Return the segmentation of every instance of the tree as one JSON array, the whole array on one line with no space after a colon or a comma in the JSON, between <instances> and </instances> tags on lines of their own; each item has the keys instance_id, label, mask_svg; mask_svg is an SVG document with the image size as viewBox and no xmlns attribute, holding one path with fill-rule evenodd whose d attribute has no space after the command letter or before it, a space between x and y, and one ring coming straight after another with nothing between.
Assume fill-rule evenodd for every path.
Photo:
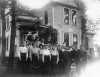
<instances>
[{"instance_id":1,"label":"tree","mask_svg":"<svg viewBox=\"0 0 100 77\"><path fill-rule=\"evenodd\" d=\"M15 11L16 5L16 0L11 0L11 19L12 17L11 26L11 35L10 44L10 48L9 61L9 66L7 67L12 68L13 68L14 56L15 47L15 43L16 29L16 18L15 20L16 15Z\"/></svg>"},{"instance_id":2,"label":"tree","mask_svg":"<svg viewBox=\"0 0 100 77\"><path fill-rule=\"evenodd\" d=\"M8 3L4 0L0 0L0 12L2 23L2 55L1 53L2 63L4 61L5 51L6 42L4 41L6 41L5 36L6 23L5 22L5 11L6 3Z\"/></svg>"}]
</instances>

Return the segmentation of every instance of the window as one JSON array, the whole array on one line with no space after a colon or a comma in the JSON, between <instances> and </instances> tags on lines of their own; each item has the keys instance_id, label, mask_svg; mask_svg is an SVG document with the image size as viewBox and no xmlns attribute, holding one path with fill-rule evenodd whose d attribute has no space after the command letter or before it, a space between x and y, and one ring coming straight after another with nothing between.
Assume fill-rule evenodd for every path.
<instances>
[{"instance_id":1,"label":"window","mask_svg":"<svg viewBox=\"0 0 100 77\"><path fill-rule=\"evenodd\" d=\"M74 45L76 49L77 48L78 40L77 34L73 34L73 47Z\"/></svg>"},{"instance_id":2,"label":"window","mask_svg":"<svg viewBox=\"0 0 100 77\"><path fill-rule=\"evenodd\" d=\"M69 33L64 33L64 43L67 45L65 46L69 46Z\"/></svg>"},{"instance_id":3,"label":"window","mask_svg":"<svg viewBox=\"0 0 100 77\"><path fill-rule=\"evenodd\" d=\"M77 18L77 11L76 10L72 10L72 23L74 24L78 23L76 22Z\"/></svg>"},{"instance_id":4,"label":"window","mask_svg":"<svg viewBox=\"0 0 100 77\"><path fill-rule=\"evenodd\" d=\"M68 8L64 8L64 22L65 24L69 24L69 9Z\"/></svg>"},{"instance_id":5,"label":"window","mask_svg":"<svg viewBox=\"0 0 100 77\"><path fill-rule=\"evenodd\" d=\"M48 13L49 12L45 11L45 24L48 24Z\"/></svg>"}]
</instances>

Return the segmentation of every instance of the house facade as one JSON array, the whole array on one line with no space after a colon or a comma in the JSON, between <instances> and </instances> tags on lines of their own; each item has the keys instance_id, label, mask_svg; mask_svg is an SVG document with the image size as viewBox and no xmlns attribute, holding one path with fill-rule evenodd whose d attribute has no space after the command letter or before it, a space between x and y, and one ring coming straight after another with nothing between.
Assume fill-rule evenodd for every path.
<instances>
[{"instance_id":1,"label":"house facade","mask_svg":"<svg viewBox=\"0 0 100 77\"><path fill-rule=\"evenodd\" d=\"M57 2L52 2L47 5L43 8L42 9L34 10L32 11L34 15L42 18L42 22L43 24L47 24L53 26L53 28L54 28L58 31L57 38L58 44L60 44L60 45L65 43L67 47L68 46L74 46L79 49L82 43L82 30L81 25L82 27L81 18L82 13L81 11L76 4L74 0L65 0L64 2L64 0L60 2L59 1Z\"/></svg>"},{"instance_id":2,"label":"house facade","mask_svg":"<svg viewBox=\"0 0 100 77\"><path fill-rule=\"evenodd\" d=\"M66 46L74 46L79 49L81 45L82 42L81 37L82 34L81 29L82 24L81 23L81 13L77 6L74 2L70 4L67 3L67 4L56 2L54 2L52 3L47 6L46 7L45 9L40 12L42 12L40 16L41 16L43 17L45 21L43 22L46 24L52 25L53 27L53 28L57 29L58 33L57 36L58 40L57 38L58 44L59 44L61 45L65 43ZM37 12L36 14L38 14Z\"/></svg>"}]
</instances>

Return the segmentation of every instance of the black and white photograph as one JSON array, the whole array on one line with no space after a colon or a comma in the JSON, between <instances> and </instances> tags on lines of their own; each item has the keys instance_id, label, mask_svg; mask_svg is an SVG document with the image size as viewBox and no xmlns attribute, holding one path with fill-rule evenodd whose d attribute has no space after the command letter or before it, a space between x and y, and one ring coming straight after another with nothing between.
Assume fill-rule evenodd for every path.
<instances>
[{"instance_id":1,"label":"black and white photograph","mask_svg":"<svg viewBox=\"0 0 100 77\"><path fill-rule=\"evenodd\" d=\"M0 0L0 77L100 77L100 0Z\"/></svg>"}]
</instances>

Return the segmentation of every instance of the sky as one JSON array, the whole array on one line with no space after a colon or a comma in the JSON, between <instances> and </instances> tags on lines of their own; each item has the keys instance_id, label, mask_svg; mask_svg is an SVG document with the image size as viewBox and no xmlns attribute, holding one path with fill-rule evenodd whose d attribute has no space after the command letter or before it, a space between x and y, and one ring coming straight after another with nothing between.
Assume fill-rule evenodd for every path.
<instances>
[{"instance_id":1,"label":"sky","mask_svg":"<svg viewBox=\"0 0 100 77\"><path fill-rule=\"evenodd\" d=\"M94 44L96 44L100 45L100 0L80 0L84 3L86 10L85 15L87 16L87 20L88 19L93 23L96 25L96 27L95 25L96 32L93 38L94 40L93 39Z\"/></svg>"},{"instance_id":2,"label":"sky","mask_svg":"<svg viewBox=\"0 0 100 77\"><path fill-rule=\"evenodd\" d=\"M95 23L99 18L100 20L100 1L98 0L82 0L82 1L84 4L86 8L86 14L89 19L93 22Z\"/></svg>"},{"instance_id":3,"label":"sky","mask_svg":"<svg viewBox=\"0 0 100 77\"><path fill-rule=\"evenodd\" d=\"M22 4L24 6L29 8L30 9L39 9L43 7L51 1L52 0L18 0L18 2Z\"/></svg>"},{"instance_id":4,"label":"sky","mask_svg":"<svg viewBox=\"0 0 100 77\"><path fill-rule=\"evenodd\" d=\"M86 13L84 13L88 16L86 17L89 18L92 22L96 22L99 18L100 21L100 0L79 0L77 1L82 1L86 8ZM23 5L32 9L38 9L43 7L51 1L65 1L63 0L18 0L20 4L21 3ZM66 1L67 3L67 0Z\"/></svg>"},{"instance_id":5,"label":"sky","mask_svg":"<svg viewBox=\"0 0 100 77\"><path fill-rule=\"evenodd\" d=\"M100 19L100 1L98 0L79 0L77 1L82 1L86 8L86 14L88 18L94 22L96 22L96 20ZM51 1L64 1L66 0L18 0L20 4L21 3L23 5L32 9L38 9L43 7ZM65 1L67 2L67 0Z\"/></svg>"}]
</instances>

